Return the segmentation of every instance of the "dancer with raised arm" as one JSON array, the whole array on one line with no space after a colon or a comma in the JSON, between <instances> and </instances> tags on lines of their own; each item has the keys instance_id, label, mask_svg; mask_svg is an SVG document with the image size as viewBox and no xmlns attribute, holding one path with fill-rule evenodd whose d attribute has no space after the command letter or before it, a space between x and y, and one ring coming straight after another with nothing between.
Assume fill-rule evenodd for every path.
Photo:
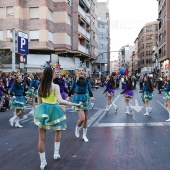
<instances>
[{"instance_id":1,"label":"dancer with raised arm","mask_svg":"<svg viewBox=\"0 0 170 170\"><path fill-rule=\"evenodd\" d=\"M85 76L86 74L85 69L83 64L81 64L78 69L78 72L76 76L76 79L73 80L72 86L70 90L69 95L70 96L73 95L73 96L73 100L72 98L73 103L80 104L82 105L82 108L75 107L73 108L77 111L79 118L79 119L77 122L77 124L75 130L75 136L78 138L80 134L79 133L80 130L83 125L83 134L82 139L86 142L88 142L89 141L86 135L87 135L87 128L88 110L88 98L86 93L88 89L88 91L90 96L90 100L94 100L93 95L91 88L91 85L89 79L86 79ZM75 88L75 93L74 95L73 94Z\"/></svg>"},{"instance_id":2,"label":"dancer with raised arm","mask_svg":"<svg viewBox=\"0 0 170 170\"><path fill-rule=\"evenodd\" d=\"M41 162L40 169L43 170L47 164L45 156L45 145L46 129L53 130L55 131L54 148L54 159L56 159L60 158L59 150L60 146L61 134L61 130L66 129L66 117L61 108L56 102L56 101L60 104L66 105L75 106L78 108L82 105L73 103L63 100L60 94L60 90L59 86L53 83L53 76L54 72L50 63L51 62L47 62L44 67L43 75L38 89L38 101L39 105L36 109L35 107L34 118L34 122L38 127L39 138L38 145L38 149L40 157Z\"/></svg>"}]
</instances>

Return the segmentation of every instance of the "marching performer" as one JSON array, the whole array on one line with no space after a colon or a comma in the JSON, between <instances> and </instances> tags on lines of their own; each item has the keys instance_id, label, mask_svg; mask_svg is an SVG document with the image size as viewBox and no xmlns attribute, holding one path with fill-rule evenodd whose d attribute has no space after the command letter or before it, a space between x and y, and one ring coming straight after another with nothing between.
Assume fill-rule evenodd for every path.
<instances>
[{"instance_id":1,"label":"marching performer","mask_svg":"<svg viewBox=\"0 0 170 170\"><path fill-rule=\"evenodd\" d=\"M152 99L153 97L153 93L152 95L153 91L153 87L149 76L145 76L144 79L143 90L138 91L141 93L142 93L141 98L146 107L146 114L145 112L144 116L149 116L149 113L150 115L152 109L149 105L149 103Z\"/></svg>"},{"instance_id":2,"label":"marching performer","mask_svg":"<svg viewBox=\"0 0 170 170\"><path fill-rule=\"evenodd\" d=\"M88 91L90 96L90 100L94 100L93 95L91 88L90 80L85 78L85 73L86 75L85 69L83 65L80 65L78 69L78 72L76 76L76 79L73 80L72 86L69 93L69 98L73 93L75 88L75 93L77 93L73 95L73 100L72 98L73 103L81 104L82 106L82 108L74 107L74 109L78 112L79 118L79 119L76 126L75 131L75 136L78 138L80 134L79 133L80 130L83 125L83 134L82 139L86 142L90 141L88 140L86 135L87 133L87 128L88 110L88 100L87 95L86 93L88 89Z\"/></svg>"},{"instance_id":3,"label":"marching performer","mask_svg":"<svg viewBox=\"0 0 170 170\"><path fill-rule=\"evenodd\" d=\"M169 119L165 120L169 122L170 122L170 73L167 78L167 81L165 85L165 88L160 91L164 91L165 92L165 96L164 97L165 101L164 105L167 110L169 114Z\"/></svg>"},{"instance_id":4,"label":"marching performer","mask_svg":"<svg viewBox=\"0 0 170 170\"><path fill-rule=\"evenodd\" d=\"M38 79L35 74L31 73L30 76L31 80L30 81L30 85L28 91L26 92L28 101L28 103L32 105L32 109L29 113L29 114L33 114L34 113L35 105L35 100L38 96L37 91L38 93L38 87L39 83Z\"/></svg>"},{"instance_id":5,"label":"marching performer","mask_svg":"<svg viewBox=\"0 0 170 170\"><path fill-rule=\"evenodd\" d=\"M129 113L133 110L130 110L129 104L129 100L133 98L134 94L133 90L131 89L133 89L132 86L132 81L130 77L126 77L125 83L124 86L124 90L120 93L124 95L124 100L126 104L126 109L128 110L124 113L129 114L131 114Z\"/></svg>"},{"instance_id":6,"label":"marching performer","mask_svg":"<svg viewBox=\"0 0 170 170\"><path fill-rule=\"evenodd\" d=\"M57 103L56 105L56 101L60 104L66 105L75 106L78 108L82 105L78 104L77 104L66 101L61 98L59 86L53 83L53 77L54 72L49 62L45 64L43 74L38 90L38 100L39 106L35 108L34 117L34 122L38 127L39 138L38 145L38 149L41 161L40 168L42 170L47 166L47 163L45 155L45 145L46 129L54 130L55 131L54 150L54 159L56 159L60 158L59 150L60 146L61 134L61 130L65 129L67 127L65 121L66 117L61 108Z\"/></svg>"},{"instance_id":7,"label":"marching performer","mask_svg":"<svg viewBox=\"0 0 170 170\"><path fill-rule=\"evenodd\" d=\"M110 107L113 105L115 109L116 113L117 112L117 108L118 109L116 105L115 105L113 101L112 103L112 98L115 94L115 85L114 74L111 74L111 76L107 76L106 80L107 80L106 88L104 92L101 94L106 94L106 103L107 103L106 107L106 111L109 111Z\"/></svg>"},{"instance_id":8,"label":"marching performer","mask_svg":"<svg viewBox=\"0 0 170 170\"><path fill-rule=\"evenodd\" d=\"M63 100L66 100L68 95L67 96L68 92L68 91L66 87L66 82L60 75L60 65L59 64L55 64L55 69L53 82L54 84L58 84L60 88L60 93L62 97ZM61 107L64 112L66 112L66 110L64 106L61 106Z\"/></svg>"},{"instance_id":9,"label":"marching performer","mask_svg":"<svg viewBox=\"0 0 170 170\"><path fill-rule=\"evenodd\" d=\"M11 126L13 126L15 122L15 128L16 127L20 127L18 128L24 127L19 124L19 116L23 114L24 113L25 105L25 97L23 96L24 92L24 85L22 83L22 77L21 75L17 75L15 79L15 81L10 90L10 95L12 95L13 96L11 100L11 108L15 110L16 111L16 115L13 116L9 121Z\"/></svg>"}]
</instances>

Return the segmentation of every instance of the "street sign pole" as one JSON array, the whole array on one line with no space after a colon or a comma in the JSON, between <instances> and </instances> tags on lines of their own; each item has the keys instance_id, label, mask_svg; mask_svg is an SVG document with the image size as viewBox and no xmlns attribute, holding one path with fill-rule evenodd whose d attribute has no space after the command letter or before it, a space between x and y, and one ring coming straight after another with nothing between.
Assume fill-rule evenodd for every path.
<instances>
[{"instance_id":1,"label":"street sign pole","mask_svg":"<svg viewBox=\"0 0 170 170\"><path fill-rule=\"evenodd\" d=\"M15 71L15 52L16 54L15 49L16 45L15 42L16 44L15 39L15 29L13 29L12 34L12 41L13 39L12 44L12 71Z\"/></svg>"}]
</instances>

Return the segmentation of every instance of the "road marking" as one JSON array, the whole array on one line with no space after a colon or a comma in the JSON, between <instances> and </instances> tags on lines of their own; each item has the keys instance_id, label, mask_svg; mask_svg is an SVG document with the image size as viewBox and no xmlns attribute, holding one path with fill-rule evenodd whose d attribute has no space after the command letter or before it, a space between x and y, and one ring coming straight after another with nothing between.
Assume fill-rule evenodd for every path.
<instances>
[{"instance_id":1,"label":"road marking","mask_svg":"<svg viewBox=\"0 0 170 170\"><path fill-rule=\"evenodd\" d=\"M87 127L91 126L91 123L92 125L94 121L101 115L104 110L102 109L98 110L90 119L89 118L87 122L88 126Z\"/></svg>"},{"instance_id":2,"label":"road marking","mask_svg":"<svg viewBox=\"0 0 170 170\"><path fill-rule=\"evenodd\" d=\"M98 127L137 127L152 126L170 126L170 122L151 122L147 123L101 123L96 126Z\"/></svg>"},{"instance_id":3,"label":"road marking","mask_svg":"<svg viewBox=\"0 0 170 170\"><path fill-rule=\"evenodd\" d=\"M139 106L138 101L139 100L135 99L135 105L133 106L134 105L130 105L130 101L129 103L130 107L134 109L135 110L137 111L135 112L139 112L138 113L142 110L143 106Z\"/></svg>"},{"instance_id":4,"label":"road marking","mask_svg":"<svg viewBox=\"0 0 170 170\"><path fill-rule=\"evenodd\" d=\"M157 101L163 108L167 110L162 103L157 100Z\"/></svg>"},{"instance_id":5,"label":"road marking","mask_svg":"<svg viewBox=\"0 0 170 170\"><path fill-rule=\"evenodd\" d=\"M96 112L96 115L93 120L91 120L91 122L88 124L88 128L90 125L93 124L92 127L96 127L99 123L101 120L106 115L107 112L106 111L102 109L102 110L100 110L98 112ZM115 101L118 99L120 95L117 96L116 99L112 102L115 103ZM98 120L93 124L93 123L95 120ZM99 117L100 116L100 117ZM99 118L98 117L99 117ZM98 118L98 119L97 118Z\"/></svg>"}]
</instances>

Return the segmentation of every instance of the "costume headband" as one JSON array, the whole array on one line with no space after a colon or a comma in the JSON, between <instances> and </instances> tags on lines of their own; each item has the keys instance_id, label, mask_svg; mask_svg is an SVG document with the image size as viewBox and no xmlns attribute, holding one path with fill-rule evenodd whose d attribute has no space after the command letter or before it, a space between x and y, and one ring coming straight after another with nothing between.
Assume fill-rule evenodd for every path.
<instances>
[{"instance_id":1,"label":"costume headband","mask_svg":"<svg viewBox=\"0 0 170 170\"><path fill-rule=\"evenodd\" d=\"M43 64L45 65L41 65L41 69L51 68L54 69L54 68L51 63L51 61L47 61Z\"/></svg>"}]
</instances>

